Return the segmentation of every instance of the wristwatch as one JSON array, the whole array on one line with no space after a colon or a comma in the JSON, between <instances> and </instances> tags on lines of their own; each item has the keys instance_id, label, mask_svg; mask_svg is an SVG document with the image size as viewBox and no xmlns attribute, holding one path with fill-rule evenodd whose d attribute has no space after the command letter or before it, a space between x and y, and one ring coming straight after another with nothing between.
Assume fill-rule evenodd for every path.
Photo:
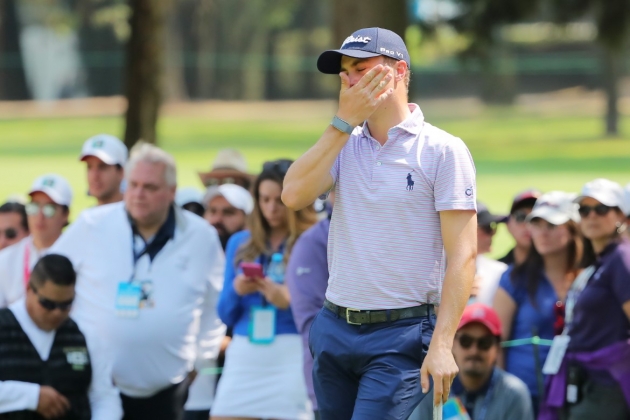
<instances>
[{"instance_id":1,"label":"wristwatch","mask_svg":"<svg viewBox=\"0 0 630 420\"><path fill-rule=\"evenodd\" d=\"M342 119L336 116L332 120L331 124L333 127L344 133L351 135L355 127L351 126L349 123Z\"/></svg>"}]
</instances>

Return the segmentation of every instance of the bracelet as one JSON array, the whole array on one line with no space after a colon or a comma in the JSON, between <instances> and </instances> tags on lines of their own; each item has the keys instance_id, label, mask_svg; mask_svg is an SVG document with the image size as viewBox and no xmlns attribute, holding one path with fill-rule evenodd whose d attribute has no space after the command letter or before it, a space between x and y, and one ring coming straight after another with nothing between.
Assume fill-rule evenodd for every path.
<instances>
[{"instance_id":1,"label":"bracelet","mask_svg":"<svg viewBox=\"0 0 630 420\"><path fill-rule=\"evenodd\" d=\"M331 125L335 128L344 133L351 135L355 127L351 126L349 123L342 119L336 116L334 116L333 121L332 119Z\"/></svg>"}]
</instances>

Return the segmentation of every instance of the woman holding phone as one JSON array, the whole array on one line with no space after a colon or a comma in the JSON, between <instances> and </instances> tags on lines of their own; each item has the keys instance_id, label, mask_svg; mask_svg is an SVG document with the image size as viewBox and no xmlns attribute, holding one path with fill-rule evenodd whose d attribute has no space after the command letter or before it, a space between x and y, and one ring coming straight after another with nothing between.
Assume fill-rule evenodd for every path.
<instances>
[{"instance_id":1,"label":"woman holding phone","mask_svg":"<svg viewBox=\"0 0 630 420\"><path fill-rule=\"evenodd\" d=\"M284 269L293 245L300 235L318 220L312 206L299 211L293 211L285 207L281 200L283 179L292 161L283 159L264 163L262 172L255 181L253 190L255 207L248 221L248 230L233 235L226 246L226 266L224 287L218 303L219 315L225 324L234 329L234 337L226 353L226 361L211 413L214 420L260 419L311 419L311 414L302 371L302 354L301 341L291 313L289 291L283 280Z\"/></svg>"}]
</instances>

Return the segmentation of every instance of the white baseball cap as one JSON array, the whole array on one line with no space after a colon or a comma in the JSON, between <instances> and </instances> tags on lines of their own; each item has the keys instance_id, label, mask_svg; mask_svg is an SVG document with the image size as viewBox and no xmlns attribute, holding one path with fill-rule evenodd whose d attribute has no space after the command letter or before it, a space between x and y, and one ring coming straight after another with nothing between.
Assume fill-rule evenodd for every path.
<instances>
[{"instance_id":1,"label":"white baseball cap","mask_svg":"<svg viewBox=\"0 0 630 420\"><path fill-rule=\"evenodd\" d=\"M70 186L66 179L59 175L55 174L47 174L42 176L41 176L34 181L29 191L29 196L36 192L42 192L49 196L56 204L70 207L72 200L73 194Z\"/></svg>"},{"instance_id":2,"label":"white baseball cap","mask_svg":"<svg viewBox=\"0 0 630 420\"><path fill-rule=\"evenodd\" d=\"M90 138L84 143L79 160L83 160L90 155L98 158L108 165L119 165L124 166L127 160L128 154L127 148L121 140L114 136L106 134L99 134Z\"/></svg>"},{"instance_id":3,"label":"white baseball cap","mask_svg":"<svg viewBox=\"0 0 630 420\"><path fill-rule=\"evenodd\" d=\"M607 179L599 178L585 184L582 189L580 195L575 200L576 203L580 203L584 198L590 197L609 207L618 207L623 210L624 204L624 193L622 187L617 183Z\"/></svg>"},{"instance_id":4,"label":"white baseball cap","mask_svg":"<svg viewBox=\"0 0 630 420\"><path fill-rule=\"evenodd\" d=\"M203 200L204 204L207 206L212 199L218 196L222 196L234 207L241 210L246 214L250 214L253 210L254 206L254 202L250 193L244 188L235 184L224 184L219 186L212 186L208 188Z\"/></svg>"},{"instance_id":5,"label":"white baseball cap","mask_svg":"<svg viewBox=\"0 0 630 420\"><path fill-rule=\"evenodd\" d=\"M531 213L525 218L528 222L535 218L540 218L554 225L561 225L571 220L579 223L580 219L578 210L579 206L574 201L577 194L560 191L551 191L540 196L536 201Z\"/></svg>"},{"instance_id":6,"label":"white baseball cap","mask_svg":"<svg viewBox=\"0 0 630 420\"><path fill-rule=\"evenodd\" d=\"M624 206L623 210L625 215L629 217L630 217L630 183L629 183L625 186L624 191L624 195L623 202Z\"/></svg>"},{"instance_id":7,"label":"white baseball cap","mask_svg":"<svg viewBox=\"0 0 630 420\"><path fill-rule=\"evenodd\" d=\"M178 188L176 192L175 199L175 204L180 207L190 203L200 203L203 207L204 203L203 200L204 196L203 192L198 189L194 187L185 187L183 188Z\"/></svg>"}]
</instances>

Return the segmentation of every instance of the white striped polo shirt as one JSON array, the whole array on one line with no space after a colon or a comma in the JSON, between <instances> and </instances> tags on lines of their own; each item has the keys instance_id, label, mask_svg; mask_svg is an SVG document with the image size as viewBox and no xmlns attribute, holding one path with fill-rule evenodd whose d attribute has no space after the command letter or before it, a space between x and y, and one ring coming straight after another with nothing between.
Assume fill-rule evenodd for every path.
<instances>
[{"instance_id":1,"label":"white striped polo shirt","mask_svg":"<svg viewBox=\"0 0 630 420\"><path fill-rule=\"evenodd\" d=\"M330 230L328 247L329 283L325 298L338 305L361 309L386 309L410 307L425 303L439 304L446 265L446 257L441 236L439 212L446 210L476 210L475 167L468 148L461 140L425 122L420 108L415 104L409 104L411 116L388 131L388 141L382 146L370 135L367 125L356 128L331 169L336 196Z\"/></svg>"}]
</instances>

